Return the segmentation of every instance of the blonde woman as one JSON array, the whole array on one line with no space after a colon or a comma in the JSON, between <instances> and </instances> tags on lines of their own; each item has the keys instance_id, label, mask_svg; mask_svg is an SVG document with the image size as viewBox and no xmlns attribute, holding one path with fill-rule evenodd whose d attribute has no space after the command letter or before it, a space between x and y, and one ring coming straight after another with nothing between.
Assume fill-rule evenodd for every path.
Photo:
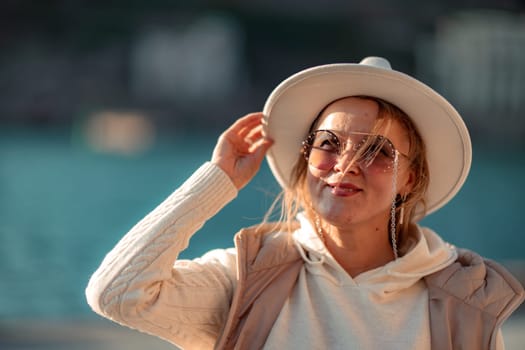
<instances>
[{"instance_id":1,"label":"blonde woman","mask_svg":"<svg viewBox=\"0 0 525 350\"><path fill-rule=\"evenodd\" d=\"M440 95L414 78L391 69L388 60L371 56L358 64L339 64L314 67L298 73L282 82L271 94L262 113L253 113L239 119L221 135L211 157L178 189L127 233L106 257L86 288L89 305L98 313L117 322L164 339L185 349L504 349L500 325L524 300L523 288L505 269L473 252L452 247L430 229L419 226L418 220L444 206L459 190L467 177L472 156L469 134L458 112ZM234 197L255 175L266 154L272 172L283 189L281 220L242 230L235 237L235 248L214 250L195 260L177 260L178 254L188 246L191 236Z\"/></svg>"}]
</instances>

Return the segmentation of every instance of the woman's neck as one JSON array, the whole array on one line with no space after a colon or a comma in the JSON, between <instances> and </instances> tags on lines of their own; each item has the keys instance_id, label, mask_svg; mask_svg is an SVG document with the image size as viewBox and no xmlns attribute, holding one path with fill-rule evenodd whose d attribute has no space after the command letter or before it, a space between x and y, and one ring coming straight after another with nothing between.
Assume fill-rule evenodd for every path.
<instances>
[{"instance_id":1,"label":"woman's neck","mask_svg":"<svg viewBox=\"0 0 525 350\"><path fill-rule=\"evenodd\" d=\"M354 277L364 272L384 265L393 260L394 256L392 248L389 241L389 235L386 223L380 228L376 225L355 225L349 228L347 227L343 230L335 226L322 225L317 229L321 229L322 238L327 248L335 259L345 270L350 276Z\"/></svg>"}]
</instances>

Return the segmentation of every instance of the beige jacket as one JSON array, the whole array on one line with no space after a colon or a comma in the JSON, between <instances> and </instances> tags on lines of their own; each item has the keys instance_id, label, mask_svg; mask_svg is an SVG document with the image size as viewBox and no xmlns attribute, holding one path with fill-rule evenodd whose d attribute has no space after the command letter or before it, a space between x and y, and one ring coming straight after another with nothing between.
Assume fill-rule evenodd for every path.
<instances>
[{"instance_id":1,"label":"beige jacket","mask_svg":"<svg viewBox=\"0 0 525 350\"><path fill-rule=\"evenodd\" d=\"M456 262L442 270L426 277L425 281L428 287L432 349L494 349L496 345L496 333L502 324L524 299L524 290L520 283L501 266L467 250L458 250L459 256ZM303 262L287 233L275 233L275 225L270 225L246 229L238 233L235 240L238 256L238 283L225 327L215 349L256 349L262 347L285 301L293 287Z\"/></svg>"}]
</instances>

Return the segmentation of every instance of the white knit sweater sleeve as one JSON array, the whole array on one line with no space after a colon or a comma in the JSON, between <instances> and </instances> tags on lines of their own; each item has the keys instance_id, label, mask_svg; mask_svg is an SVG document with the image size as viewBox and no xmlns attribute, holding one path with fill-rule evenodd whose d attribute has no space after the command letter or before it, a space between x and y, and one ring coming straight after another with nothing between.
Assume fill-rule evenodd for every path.
<instances>
[{"instance_id":1,"label":"white knit sweater sleeve","mask_svg":"<svg viewBox=\"0 0 525 350\"><path fill-rule=\"evenodd\" d=\"M180 252L186 248L192 235L209 219L237 195L237 190L227 175L218 167L208 162L201 166L186 182L155 209L131 229L107 255L98 269L90 279L86 292L88 302L95 312L126 326L158 336L186 349L195 348L203 349L212 347L226 318L234 287L236 270L234 250L215 250L193 261L176 260Z\"/></svg>"}]
</instances>

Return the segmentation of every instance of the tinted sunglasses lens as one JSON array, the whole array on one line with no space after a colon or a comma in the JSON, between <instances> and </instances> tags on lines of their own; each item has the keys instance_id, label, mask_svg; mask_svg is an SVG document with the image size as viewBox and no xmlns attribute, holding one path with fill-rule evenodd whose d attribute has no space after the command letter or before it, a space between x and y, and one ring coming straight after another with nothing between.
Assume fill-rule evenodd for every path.
<instances>
[{"instance_id":1,"label":"tinted sunglasses lens","mask_svg":"<svg viewBox=\"0 0 525 350\"><path fill-rule=\"evenodd\" d=\"M394 164L396 152L394 147L390 140L383 136L379 135L371 135L364 138L357 147L358 160L362 166L376 170L388 170L392 168Z\"/></svg>"},{"instance_id":2,"label":"tinted sunglasses lens","mask_svg":"<svg viewBox=\"0 0 525 350\"><path fill-rule=\"evenodd\" d=\"M318 130L311 134L308 139L309 147L308 163L313 167L324 170L330 169L336 163L340 142L336 135L328 131Z\"/></svg>"}]
</instances>

